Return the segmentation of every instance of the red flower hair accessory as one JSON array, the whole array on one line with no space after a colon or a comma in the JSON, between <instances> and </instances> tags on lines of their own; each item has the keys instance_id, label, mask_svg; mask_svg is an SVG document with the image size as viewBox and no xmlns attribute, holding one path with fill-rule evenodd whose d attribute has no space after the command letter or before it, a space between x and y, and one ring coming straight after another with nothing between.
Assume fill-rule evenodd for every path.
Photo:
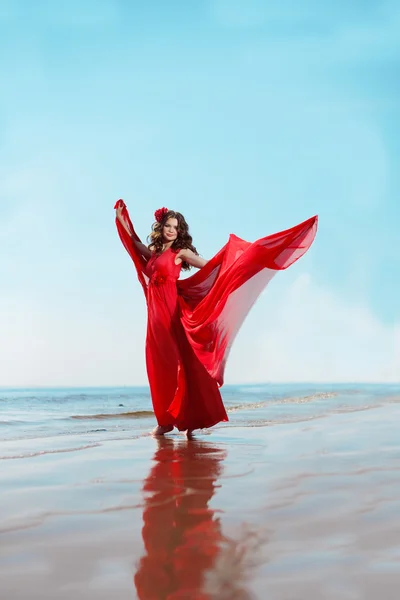
<instances>
[{"instance_id":1,"label":"red flower hair accessory","mask_svg":"<svg viewBox=\"0 0 400 600\"><path fill-rule=\"evenodd\" d=\"M169 211L169 209L165 207L164 207L157 209L154 214L154 216L157 222L161 223L164 218Z\"/></svg>"}]
</instances>

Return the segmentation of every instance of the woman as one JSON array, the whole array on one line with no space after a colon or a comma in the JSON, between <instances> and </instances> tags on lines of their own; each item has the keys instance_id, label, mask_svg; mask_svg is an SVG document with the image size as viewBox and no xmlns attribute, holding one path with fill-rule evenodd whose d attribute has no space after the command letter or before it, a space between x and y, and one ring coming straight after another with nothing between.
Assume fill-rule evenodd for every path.
<instances>
[{"instance_id":1,"label":"woman","mask_svg":"<svg viewBox=\"0 0 400 600\"><path fill-rule=\"evenodd\" d=\"M118 200L115 206L117 228L122 242L133 260L147 300L148 316L146 343L146 364L154 410L158 425L153 433L161 436L176 427L190 437L194 429L210 427L221 421L228 420L219 389L223 384L224 369L232 342L249 310L265 286L277 271L288 267L305 253L314 239L317 227L316 216L288 230L249 243L231 234L228 243L209 261L202 259L193 245L187 224L182 214L163 208L157 210L148 246L142 244L133 227L124 200ZM180 270L192 267L199 269L194 275L179 281Z\"/></svg>"}]
</instances>

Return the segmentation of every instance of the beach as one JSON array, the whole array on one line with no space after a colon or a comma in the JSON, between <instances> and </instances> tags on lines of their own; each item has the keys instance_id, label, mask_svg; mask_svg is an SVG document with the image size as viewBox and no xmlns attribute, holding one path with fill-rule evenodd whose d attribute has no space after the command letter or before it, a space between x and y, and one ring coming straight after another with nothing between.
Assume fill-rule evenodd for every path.
<instances>
[{"instance_id":1,"label":"beach","mask_svg":"<svg viewBox=\"0 0 400 600\"><path fill-rule=\"evenodd\" d=\"M224 397L230 420L189 440L177 432L158 440L148 435L153 424L147 390L2 391L2 440L0 444L0 597L5 600L36 598L53 600L130 599L232 599L305 600L309 598L332 600L398 600L400 584L400 386L276 386L228 387Z\"/></svg>"}]
</instances>

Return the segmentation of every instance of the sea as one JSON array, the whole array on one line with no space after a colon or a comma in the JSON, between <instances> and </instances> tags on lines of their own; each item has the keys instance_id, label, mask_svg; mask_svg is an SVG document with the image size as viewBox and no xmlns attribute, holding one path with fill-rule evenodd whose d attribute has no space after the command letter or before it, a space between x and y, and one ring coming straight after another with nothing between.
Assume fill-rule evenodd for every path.
<instances>
[{"instance_id":1,"label":"sea","mask_svg":"<svg viewBox=\"0 0 400 600\"><path fill-rule=\"evenodd\" d=\"M147 387L87 387L83 388L59 388L27 389L0 388L0 460L18 459L52 453L73 452L96 446L113 439L130 439L150 435L156 423L152 410L150 394ZM284 384L269 383L253 385L225 385L221 390L230 421L220 424L209 430L202 431L200 435L212 435L220 428L239 427L276 427L291 423L324 418L335 413L364 411L389 404L400 403L400 384Z\"/></svg>"}]
</instances>

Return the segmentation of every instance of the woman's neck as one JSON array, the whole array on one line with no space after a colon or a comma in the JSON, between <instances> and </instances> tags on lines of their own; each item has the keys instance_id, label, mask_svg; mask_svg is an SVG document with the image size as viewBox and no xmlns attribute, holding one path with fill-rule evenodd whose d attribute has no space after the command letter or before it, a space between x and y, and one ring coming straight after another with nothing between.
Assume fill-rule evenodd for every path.
<instances>
[{"instance_id":1,"label":"woman's neck","mask_svg":"<svg viewBox=\"0 0 400 600\"><path fill-rule=\"evenodd\" d=\"M169 241L171 242L164 242L163 244L162 251L164 251L168 249L172 246L174 241Z\"/></svg>"}]
</instances>

